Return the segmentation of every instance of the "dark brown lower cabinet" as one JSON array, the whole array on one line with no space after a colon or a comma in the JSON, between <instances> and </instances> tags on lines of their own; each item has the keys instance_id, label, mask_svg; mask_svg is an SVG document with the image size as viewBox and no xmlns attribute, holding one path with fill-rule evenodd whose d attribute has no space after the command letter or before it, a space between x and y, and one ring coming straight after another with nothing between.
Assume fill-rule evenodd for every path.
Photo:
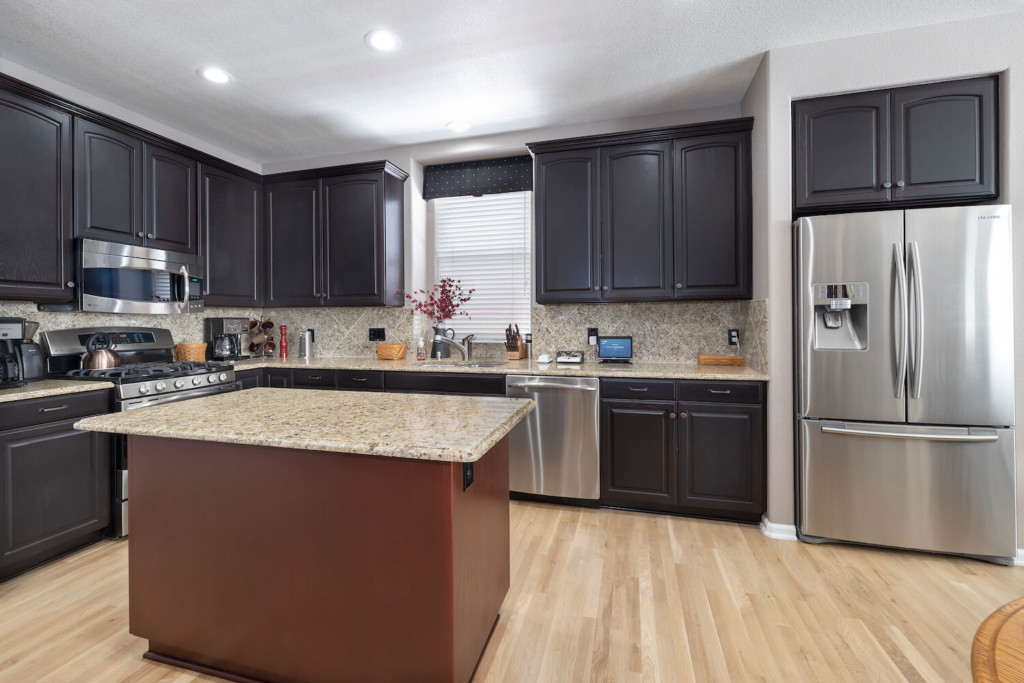
<instances>
[{"instance_id":1,"label":"dark brown lower cabinet","mask_svg":"<svg viewBox=\"0 0 1024 683\"><path fill-rule=\"evenodd\" d=\"M675 385L675 398L699 400L628 400L604 397L601 402L601 505L657 511L758 523L766 508L766 480L763 387L760 383L679 381ZM662 396L666 382L655 380L628 381L629 390ZM601 389L604 396L622 395L623 388L618 380L603 380Z\"/></svg>"},{"instance_id":2,"label":"dark brown lower cabinet","mask_svg":"<svg viewBox=\"0 0 1024 683\"><path fill-rule=\"evenodd\" d=\"M0 580L8 577L100 539L110 520L110 435L73 430L74 419L34 425L0 432Z\"/></svg>"},{"instance_id":3,"label":"dark brown lower cabinet","mask_svg":"<svg viewBox=\"0 0 1024 683\"><path fill-rule=\"evenodd\" d=\"M237 388L240 390L267 386L266 375L267 371L263 369L255 369L251 370L242 370L236 371L235 375Z\"/></svg>"},{"instance_id":4,"label":"dark brown lower cabinet","mask_svg":"<svg viewBox=\"0 0 1024 683\"><path fill-rule=\"evenodd\" d=\"M287 369L268 369L266 377L266 386L280 388L293 388L293 380L292 371Z\"/></svg>"},{"instance_id":5,"label":"dark brown lower cabinet","mask_svg":"<svg viewBox=\"0 0 1024 683\"><path fill-rule=\"evenodd\" d=\"M674 507L677 501L677 462L675 428L675 403L671 401L631 401L607 399L601 401L601 450L602 454L601 501L607 505L632 507L637 506L668 510Z\"/></svg>"}]
</instances>

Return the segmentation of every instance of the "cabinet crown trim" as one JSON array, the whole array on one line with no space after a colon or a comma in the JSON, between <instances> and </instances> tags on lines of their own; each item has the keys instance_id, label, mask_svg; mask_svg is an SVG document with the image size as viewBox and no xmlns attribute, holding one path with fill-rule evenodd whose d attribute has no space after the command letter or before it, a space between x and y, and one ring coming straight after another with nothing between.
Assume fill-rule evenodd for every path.
<instances>
[{"instance_id":1,"label":"cabinet crown trim","mask_svg":"<svg viewBox=\"0 0 1024 683\"><path fill-rule=\"evenodd\" d=\"M527 143L527 147L533 154L590 148L605 147L611 145L654 142L715 134L751 131L753 127L754 117L741 118L641 130Z\"/></svg>"}]
</instances>

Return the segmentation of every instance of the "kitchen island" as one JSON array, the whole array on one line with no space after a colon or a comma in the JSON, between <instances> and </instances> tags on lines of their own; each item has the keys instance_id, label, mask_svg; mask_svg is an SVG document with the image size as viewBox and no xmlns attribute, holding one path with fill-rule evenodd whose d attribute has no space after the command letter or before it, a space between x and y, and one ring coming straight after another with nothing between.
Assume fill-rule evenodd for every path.
<instances>
[{"instance_id":1,"label":"kitchen island","mask_svg":"<svg viewBox=\"0 0 1024 683\"><path fill-rule=\"evenodd\" d=\"M282 681L470 680L509 586L508 459L506 433L532 409L534 402L496 397L481 398L259 388L81 420L78 429L127 434L130 465L130 632L149 640L148 658L236 680Z\"/></svg>"}]
</instances>

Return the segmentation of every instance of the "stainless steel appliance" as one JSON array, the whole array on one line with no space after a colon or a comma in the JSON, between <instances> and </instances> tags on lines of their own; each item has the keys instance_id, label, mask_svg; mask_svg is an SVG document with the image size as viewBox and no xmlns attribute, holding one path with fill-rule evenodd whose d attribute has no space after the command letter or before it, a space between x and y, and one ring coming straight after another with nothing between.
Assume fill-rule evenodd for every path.
<instances>
[{"instance_id":1,"label":"stainless steel appliance","mask_svg":"<svg viewBox=\"0 0 1024 683\"><path fill-rule=\"evenodd\" d=\"M23 339L25 332L25 322L24 318L5 317L0 319L0 389L23 386L26 382L22 377L21 366L19 362L15 342Z\"/></svg>"},{"instance_id":2,"label":"stainless steel appliance","mask_svg":"<svg viewBox=\"0 0 1024 683\"><path fill-rule=\"evenodd\" d=\"M313 346L315 343L315 333L314 329L310 328L299 332L299 345L298 358L303 359L311 359L313 356Z\"/></svg>"},{"instance_id":3,"label":"stainless steel appliance","mask_svg":"<svg viewBox=\"0 0 1024 683\"><path fill-rule=\"evenodd\" d=\"M172 336L169 330L160 328L122 327L118 328L82 328L42 332L43 344L48 354L47 364L50 376L70 379L107 381L115 384L113 407L115 411L123 411L237 390L233 367L223 362L174 361ZM113 497L113 519L111 532L116 538L128 534L128 467L125 437L116 437L114 441ZM82 355L88 342L98 333L106 334L115 348L121 362L119 367L90 369L82 367Z\"/></svg>"},{"instance_id":4,"label":"stainless steel appliance","mask_svg":"<svg viewBox=\"0 0 1024 683\"><path fill-rule=\"evenodd\" d=\"M804 541L836 540L975 556L1009 564L1016 553L1013 316L1010 206L971 206L801 218L796 224L798 277L796 296L798 345L799 485L798 532Z\"/></svg>"},{"instance_id":5,"label":"stainless steel appliance","mask_svg":"<svg viewBox=\"0 0 1024 683\"><path fill-rule=\"evenodd\" d=\"M506 396L533 399L537 407L509 433L510 488L513 492L542 496L573 499L582 502L598 500L600 493L599 428L599 379L591 378L509 375L506 379Z\"/></svg>"},{"instance_id":6,"label":"stainless steel appliance","mask_svg":"<svg viewBox=\"0 0 1024 683\"><path fill-rule=\"evenodd\" d=\"M204 323L204 337L207 343L206 352L207 359L222 360L237 360L249 358L250 356L242 354L242 335L250 330L248 318L205 318Z\"/></svg>"},{"instance_id":7,"label":"stainless steel appliance","mask_svg":"<svg viewBox=\"0 0 1024 683\"><path fill-rule=\"evenodd\" d=\"M202 261L194 255L86 239L80 242L81 265L79 294L82 311L145 314L170 314L202 311L204 307L202 271Z\"/></svg>"}]
</instances>

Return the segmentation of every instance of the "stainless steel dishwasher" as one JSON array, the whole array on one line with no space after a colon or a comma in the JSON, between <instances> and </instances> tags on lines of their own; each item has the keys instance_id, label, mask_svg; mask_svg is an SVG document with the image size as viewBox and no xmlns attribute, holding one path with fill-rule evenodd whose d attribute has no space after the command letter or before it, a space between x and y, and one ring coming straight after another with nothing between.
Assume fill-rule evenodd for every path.
<instances>
[{"instance_id":1,"label":"stainless steel dishwasher","mask_svg":"<svg viewBox=\"0 0 1024 683\"><path fill-rule=\"evenodd\" d=\"M599 380L594 378L525 376L508 375L506 379L506 396L533 399L538 406L509 434L510 489L515 492L554 497L596 501L600 494L599 435Z\"/></svg>"}]
</instances>

